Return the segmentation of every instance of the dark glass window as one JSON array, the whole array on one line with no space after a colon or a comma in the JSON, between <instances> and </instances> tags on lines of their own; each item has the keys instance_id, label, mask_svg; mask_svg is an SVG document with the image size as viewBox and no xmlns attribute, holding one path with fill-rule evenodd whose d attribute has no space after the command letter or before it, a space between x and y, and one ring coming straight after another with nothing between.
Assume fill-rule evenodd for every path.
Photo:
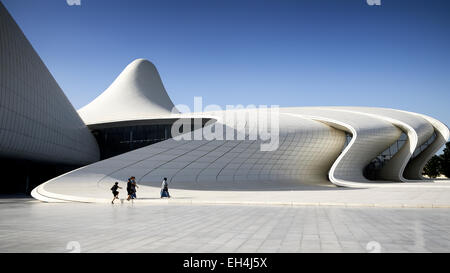
<instances>
[{"instance_id":1,"label":"dark glass window","mask_svg":"<svg viewBox=\"0 0 450 273\"><path fill-rule=\"evenodd\" d=\"M153 144L172 138L171 131L172 124L175 120L167 121L167 123L126 126L122 126L115 124L107 128L93 129L92 133L95 137L99 145L101 154L101 159L105 159ZM209 119L202 119L201 125L204 126ZM192 129L194 128L194 120L191 121Z\"/></svg>"}]
</instances>

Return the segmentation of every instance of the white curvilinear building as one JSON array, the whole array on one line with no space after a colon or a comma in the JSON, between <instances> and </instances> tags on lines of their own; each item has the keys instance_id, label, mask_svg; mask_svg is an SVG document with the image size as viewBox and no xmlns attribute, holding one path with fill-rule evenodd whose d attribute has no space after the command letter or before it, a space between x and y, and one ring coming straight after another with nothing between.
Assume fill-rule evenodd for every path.
<instances>
[{"instance_id":1,"label":"white curvilinear building","mask_svg":"<svg viewBox=\"0 0 450 273\"><path fill-rule=\"evenodd\" d=\"M264 150L262 146L274 140L260 138L258 129L256 139L251 137L251 128L260 126L261 119L247 120L239 126L238 117L260 116L257 108L209 111L193 113L179 113L165 91L157 71L152 63L146 60L138 59L129 64L108 89L92 102L79 110L79 114L95 136L105 159L50 180L32 191L35 198L47 201L75 201L94 202L104 195L115 181L125 181L131 176L135 176L140 187L157 188L163 177L167 177L172 188L191 190L224 191L267 190L294 190L305 185L359 187L369 187L385 185L389 182L414 182L423 179L421 173L426 162L449 139L449 130L444 124L432 118L414 113L391 109L359 107L303 107L281 108L277 110L276 135L276 148ZM199 127L192 126L184 135L174 135L173 129L179 120L188 125L190 121L198 121ZM215 137L205 138L205 132L213 133ZM226 138L227 134L235 137ZM195 138L197 132L200 138Z\"/></svg>"},{"instance_id":2,"label":"white curvilinear building","mask_svg":"<svg viewBox=\"0 0 450 273\"><path fill-rule=\"evenodd\" d=\"M160 187L161 178L167 177L171 188L189 190L222 191L285 191L299 189L303 186L316 186L373 187L422 181L422 170L426 162L449 140L449 129L436 119L415 113L392 109L359 107L297 107L269 109L250 108L226 110L214 109L190 113L173 104L165 89L155 66L145 59L132 61L110 86L93 101L76 112L39 57L4 7L0 3L0 66L0 97L0 157L69 163L82 166L39 185L32 192L32 196L42 201L55 202L67 201L94 202L106 200L111 195L109 189L115 181L123 182L134 175L142 190Z\"/></svg>"}]
</instances>

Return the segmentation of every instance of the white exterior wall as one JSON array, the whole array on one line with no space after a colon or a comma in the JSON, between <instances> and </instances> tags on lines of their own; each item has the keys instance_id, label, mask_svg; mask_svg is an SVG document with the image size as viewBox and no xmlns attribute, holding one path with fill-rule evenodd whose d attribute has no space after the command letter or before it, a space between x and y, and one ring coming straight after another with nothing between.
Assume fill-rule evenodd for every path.
<instances>
[{"instance_id":1,"label":"white exterior wall","mask_svg":"<svg viewBox=\"0 0 450 273\"><path fill-rule=\"evenodd\" d=\"M110 86L99 96L87 105L81 108L78 112L85 124L89 125L94 124L142 119L148 117L155 118L159 116L166 116L174 111L178 112L175 108L165 89L155 66L147 60L142 59L138 59L130 63Z\"/></svg>"},{"instance_id":2,"label":"white exterior wall","mask_svg":"<svg viewBox=\"0 0 450 273\"><path fill-rule=\"evenodd\" d=\"M294 190L298 187L309 185L329 186L328 180L339 186L352 187L367 187L386 186L386 181L368 181L363 175L363 170L372 160L400 137L403 128L410 128L413 136L422 135L421 140L429 133L415 131L414 128L422 128L425 132L434 127L425 118L412 113L404 112L396 114L390 109L339 108L327 107L299 107L297 108L282 108L280 112L280 144L277 150L270 152L260 151L262 141L236 140L184 140L178 141L171 139L92 164L52 180L35 189L33 196L43 200L65 200L90 202L105 194L115 181L124 181L131 176L136 176L138 183L142 186L158 187L163 176L167 177L172 188L194 190ZM393 160L397 164L387 165L388 173L396 174L396 178L407 181L403 176L404 168L417 144L421 142L417 139L404 146L408 154L402 154L403 148L399 151L401 160ZM224 112L195 114L196 117L203 116L221 121ZM343 150L345 142L345 131L351 132L353 137L349 145ZM442 144L446 134L437 140L436 145ZM405 127L399 128L400 122Z\"/></svg>"},{"instance_id":3,"label":"white exterior wall","mask_svg":"<svg viewBox=\"0 0 450 273\"><path fill-rule=\"evenodd\" d=\"M279 109L279 148L273 151L261 151L261 140L245 140L168 140L95 163L51 180L32 191L35 198L45 201L72 201L95 202L99 197L109 194L109 189L115 181L124 181L134 175L141 186L158 187L163 177L167 177L172 188L193 190L294 190L306 185L337 186L352 187L368 187L391 186L389 182L409 182L413 179L421 179L420 173L427 159L449 139L449 131L445 125L429 117L413 113L391 109L360 107L294 107ZM150 62L139 59L130 64L113 84L99 97L80 111L87 124L101 124L105 122L182 118L186 119L204 117L239 132L245 130L226 123L228 115L243 115L242 111L257 111L252 109L200 113L170 114L171 103L154 66ZM381 170L383 181L371 181L364 177L363 170L372 160L398 140L403 131L408 137L406 144ZM410 160L415 149L427 141L436 130L438 138L414 160ZM107 109L115 109L123 102L134 102L135 108L129 111L121 106L113 115ZM346 138L345 131L353 134L352 141L344 148ZM245 132L253 125L247 122Z\"/></svg>"},{"instance_id":4,"label":"white exterior wall","mask_svg":"<svg viewBox=\"0 0 450 273\"><path fill-rule=\"evenodd\" d=\"M300 186L311 185L331 186L327 180L329 169L345 145L345 133L330 127L320 122L296 117L283 116L280 126L280 144L277 150L270 152L261 151L261 141L241 140L182 140L178 141L171 139L92 164L55 179L35 189L33 195L40 200L41 197L75 201L92 201L108 190L115 181L124 181L132 175L137 177L137 181L140 186L159 187L162 177L167 177L172 188L199 190L293 190Z\"/></svg>"},{"instance_id":5,"label":"white exterior wall","mask_svg":"<svg viewBox=\"0 0 450 273\"><path fill-rule=\"evenodd\" d=\"M372 182L363 176L363 170L371 161L375 157L396 141L401 134L401 130L392 124L384 120L368 114L355 112L344 109L334 109L330 107L312 107L310 108L290 108L285 110L288 114L300 117L308 117L315 120L325 122L331 126L339 126L345 128L347 132L351 133L353 136L352 140L331 168L329 176L331 182L340 186L349 186L348 182L365 183Z\"/></svg>"},{"instance_id":6,"label":"white exterior wall","mask_svg":"<svg viewBox=\"0 0 450 273\"><path fill-rule=\"evenodd\" d=\"M25 159L79 165L91 163L99 160L99 151L96 141L40 58L4 6L0 2L0 156L8 158L21 158Z\"/></svg>"},{"instance_id":7,"label":"white exterior wall","mask_svg":"<svg viewBox=\"0 0 450 273\"><path fill-rule=\"evenodd\" d=\"M437 135L436 139L423 151L415 158L410 161L406 167L405 172L405 177L409 179L423 179L422 171L429 159L438 152L441 147L446 144L450 136L450 132L447 126L439 121L433 118L422 115L415 114L427 120L433 127Z\"/></svg>"},{"instance_id":8,"label":"white exterior wall","mask_svg":"<svg viewBox=\"0 0 450 273\"><path fill-rule=\"evenodd\" d=\"M348 109L361 113L365 113L373 115L378 118L389 122L404 132L408 137L405 144L387 163L382 169L379 174L382 179L389 181L407 182L408 178L405 175L405 169L413 154L417 147L423 144L430 138L434 131L433 125L424 118L413 113L391 109L370 108L364 107L345 107ZM422 168L416 171L421 172Z\"/></svg>"}]
</instances>

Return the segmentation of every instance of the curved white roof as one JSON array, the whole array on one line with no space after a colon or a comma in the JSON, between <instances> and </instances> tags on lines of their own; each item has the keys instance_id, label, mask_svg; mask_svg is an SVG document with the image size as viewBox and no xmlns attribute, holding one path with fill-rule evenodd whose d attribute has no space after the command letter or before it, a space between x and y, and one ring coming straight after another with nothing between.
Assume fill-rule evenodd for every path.
<instances>
[{"instance_id":1,"label":"curved white roof","mask_svg":"<svg viewBox=\"0 0 450 273\"><path fill-rule=\"evenodd\" d=\"M156 67L150 61L143 59L138 59L130 63L109 87L103 93L90 103L79 110L78 112L86 125L113 122L154 118L161 116L166 116L171 113L174 106L164 87Z\"/></svg>"},{"instance_id":2,"label":"curved white roof","mask_svg":"<svg viewBox=\"0 0 450 273\"><path fill-rule=\"evenodd\" d=\"M338 186L362 188L381 187L442 187L448 189L448 185L436 183L417 183L424 179L421 174L424 165L449 138L450 132L446 125L430 117L400 110L368 107L300 107L280 108L275 120L270 119L270 123L275 122L274 134L276 149L262 151L263 137L237 139L236 135L247 135L257 127L260 135L260 122L265 120L269 124L267 115L259 114L258 109L229 110L171 115L173 105L165 91L155 67L149 61L137 60L128 66L111 86L99 98L79 111L87 124L93 124L144 119L209 117L213 122L193 132L194 139L170 139L94 163L51 180L34 189L32 195L37 199L49 202L58 201L108 202L110 186L116 181L124 181L133 174L141 185L140 196L151 199L152 189L158 189L162 177L167 177L172 188L193 191L197 190L204 191L278 191L299 190L306 186L329 186L328 181ZM407 135L407 141L378 172L377 181L367 179L364 175L364 170L373 160L399 140L403 133ZM258 118L245 123L245 127L239 127L230 116L252 116ZM429 139L434 133L437 137L417 156L412 158L414 151ZM217 128L218 138L209 138L213 123ZM348 144L346 133L351 133L352 137ZM231 128L230 134L220 129ZM389 182L411 182L409 183L386 183ZM201 139L196 139L194 135L200 135Z\"/></svg>"},{"instance_id":3,"label":"curved white roof","mask_svg":"<svg viewBox=\"0 0 450 273\"><path fill-rule=\"evenodd\" d=\"M415 188L448 188L448 186L431 180L422 181L421 170L427 161L448 139L450 132L445 125L434 119L413 113L391 109L359 107L294 107L279 109L279 148L273 151L262 151L259 146L264 142L260 140L229 140L225 139L179 140L173 138L89 165L51 180L41 185L33 191L33 196L39 200L52 201L109 202L110 186L116 181L124 181L132 175L138 179L141 197L150 199L163 177L167 177L172 188L180 190L199 191L278 191L301 190L305 185L320 186L328 186L327 179L337 186L364 188L386 187ZM376 157L399 139L403 131L409 139L380 172L380 180L368 180L363 174L364 168ZM437 134L438 138L415 158L411 159L412 154L433 131ZM236 110L203 113L209 117L213 116L218 125L223 124L230 126L222 116ZM345 147L346 136L344 132L349 132L353 135L350 143ZM246 122L245 132L249 130L252 125ZM257 109L240 110L241 111L257 111ZM271 200L270 194L266 199Z\"/></svg>"}]
</instances>

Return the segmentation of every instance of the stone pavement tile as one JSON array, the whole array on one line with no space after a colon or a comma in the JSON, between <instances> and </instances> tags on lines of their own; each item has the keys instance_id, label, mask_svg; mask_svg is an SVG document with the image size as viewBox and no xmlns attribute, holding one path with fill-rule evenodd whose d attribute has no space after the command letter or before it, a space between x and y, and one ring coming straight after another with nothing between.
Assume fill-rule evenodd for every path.
<instances>
[{"instance_id":1,"label":"stone pavement tile","mask_svg":"<svg viewBox=\"0 0 450 273\"><path fill-rule=\"evenodd\" d=\"M344 249L340 248L322 248L321 251L321 253L343 253L345 252Z\"/></svg>"},{"instance_id":2,"label":"stone pavement tile","mask_svg":"<svg viewBox=\"0 0 450 273\"><path fill-rule=\"evenodd\" d=\"M258 249L258 247L244 247L246 246L238 248L235 252L238 253L256 253Z\"/></svg>"},{"instance_id":3,"label":"stone pavement tile","mask_svg":"<svg viewBox=\"0 0 450 273\"><path fill-rule=\"evenodd\" d=\"M304 248L302 247L299 252L300 253L320 253L322 252L320 248Z\"/></svg>"},{"instance_id":4,"label":"stone pavement tile","mask_svg":"<svg viewBox=\"0 0 450 273\"><path fill-rule=\"evenodd\" d=\"M321 241L320 244L321 248L332 248L334 249L341 248L341 244L340 246L339 242L335 241Z\"/></svg>"},{"instance_id":5,"label":"stone pavement tile","mask_svg":"<svg viewBox=\"0 0 450 273\"><path fill-rule=\"evenodd\" d=\"M279 249L278 251L281 252L297 252L299 251L301 247L300 242L294 242L296 243L288 244L282 244Z\"/></svg>"}]
</instances>

